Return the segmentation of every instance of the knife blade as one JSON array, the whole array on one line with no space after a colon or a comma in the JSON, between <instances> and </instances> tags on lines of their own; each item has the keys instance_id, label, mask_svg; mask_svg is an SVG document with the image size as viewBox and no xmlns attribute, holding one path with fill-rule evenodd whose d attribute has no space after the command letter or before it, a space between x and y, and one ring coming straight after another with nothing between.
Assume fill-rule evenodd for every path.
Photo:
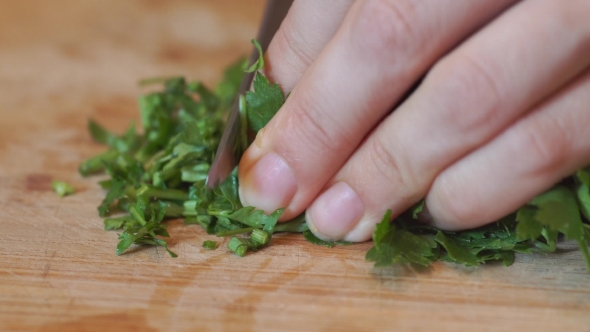
<instances>
[{"instance_id":1,"label":"knife blade","mask_svg":"<svg viewBox=\"0 0 590 332\"><path fill-rule=\"evenodd\" d=\"M237 154L237 139L240 129L239 99L236 98L229 116L213 162L208 174L206 181L206 185L209 189L213 189L225 180L231 173L239 161ZM256 38L265 53L274 35L279 28L291 5L294 0L268 0L266 6L261 24ZM250 87L255 73L245 73L238 92L238 96L244 94ZM256 49L253 49L249 59L248 68L257 60L258 56Z\"/></svg>"}]
</instances>

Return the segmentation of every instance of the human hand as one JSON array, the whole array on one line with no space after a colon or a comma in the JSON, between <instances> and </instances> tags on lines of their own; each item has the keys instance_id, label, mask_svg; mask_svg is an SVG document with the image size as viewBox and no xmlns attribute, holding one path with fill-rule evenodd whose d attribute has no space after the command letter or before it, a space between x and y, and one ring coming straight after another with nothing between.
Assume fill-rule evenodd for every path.
<instances>
[{"instance_id":1,"label":"human hand","mask_svg":"<svg viewBox=\"0 0 590 332\"><path fill-rule=\"evenodd\" d=\"M267 75L291 94L282 108L266 127L259 132L254 143L245 153L239 165L240 196L243 203L271 212L286 206L282 219L291 219L306 209L307 222L314 233L324 240L366 241L388 208L397 216L424 197L434 226L451 230L473 228L493 221L511 212L577 169L590 163L590 2L586 0L559 1L555 0L449 0L431 1L409 0L349 0L327 1L296 0L267 52ZM405 94L425 74L423 82L403 101Z\"/></svg>"}]
</instances>

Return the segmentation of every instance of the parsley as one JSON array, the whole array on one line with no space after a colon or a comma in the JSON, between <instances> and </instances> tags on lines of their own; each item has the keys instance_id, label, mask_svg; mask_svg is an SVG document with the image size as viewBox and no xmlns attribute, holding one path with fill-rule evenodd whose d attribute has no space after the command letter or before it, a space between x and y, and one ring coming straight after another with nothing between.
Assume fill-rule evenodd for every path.
<instances>
[{"instance_id":1,"label":"parsley","mask_svg":"<svg viewBox=\"0 0 590 332\"><path fill-rule=\"evenodd\" d=\"M56 193L61 197L67 196L75 193L75 188L69 184L65 182L54 180L51 183L51 187L55 193Z\"/></svg>"},{"instance_id":2,"label":"parsley","mask_svg":"<svg viewBox=\"0 0 590 332\"><path fill-rule=\"evenodd\" d=\"M226 247L240 257L269 245L274 232L299 232L313 244L329 247L351 244L346 242L332 242L320 240L309 231L303 214L286 223L277 223L283 208L269 215L252 207L242 207L238 194L238 180L236 171L213 192L206 189L205 180L223 131L225 118L234 101L244 72L257 72L253 82L253 90L238 98L243 125L239 137L239 148L242 152L251 142L247 131L257 132L265 126L285 102L285 97L278 84L272 84L261 72L265 64L259 43L252 41L259 53L259 59L248 69L244 59L238 60L225 71L223 80L212 90L200 82L188 82L182 77L160 78L144 80L140 84L162 84L164 90L143 96L139 100L142 134L138 134L133 124L121 135L113 134L91 119L87 124L94 141L108 146L108 150L81 163L78 171L84 176L105 172L111 177L99 183L107 194L97 210L104 219L104 230L121 230L115 253L122 254L133 245L159 245L175 258L163 238L169 237L164 224L167 219L184 218L185 225L199 225L212 235L231 238ZM494 223L475 229L458 232L443 231L415 221L425 202L419 202L391 222L391 211L387 211L373 233L374 246L366 253L366 260L374 263L376 268L397 264L411 264L425 266L439 260L476 267L489 261L500 261L507 266L513 264L515 253L552 252L556 250L559 235L577 241L590 272L590 254L587 247L590 243L590 168L585 168L534 199L517 211ZM51 185L59 195L70 193L73 189L65 183L55 181ZM218 248L218 242L207 240L202 244L205 249L212 250Z\"/></svg>"},{"instance_id":3,"label":"parsley","mask_svg":"<svg viewBox=\"0 0 590 332\"><path fill-rule=\"evenodd\" d=\"M322 240L318 238L308 229L308 230L303 231L303 235L306 240L315 245L324 246L329 248L333 248L336 244L337 245L345 246L354 244L352 242L342 241L328 241Z\"/></svg>"},{"instance_id":4,"label":"parsley","mask_svg":"<svg viewBox=\"0 0 590 332\"><path fill-rule=\"evenodd\" d=\"M257 61L248 68L245 72L250 73L252 73L263 69L265 64L264 58L264 54L262 49L261 46L257 40L253 39L252 43L255 47L257 51L259 56L257 60Z\"/></svg>"},{"instance_id":5,"label":"parsley","mask_svg":"<svg viewBox=\"0 0 590 332\"><path fill-rule=\"evenodd\" d=\"M271 84L267 78L258 72L253 81L253 85L254 91L247 91L245 97L247 105L247 117L250 127L253 131L257 132L265 126L278 111L284 103L285 99L284 95L278 84ZM259 58L248 70L249 73L263 69L264 63L264 59L262 51L257 41L252 41L259 53Z\"/></svg>"},{"instance_id":6,"label":"parsley","mask_svg":"<svg viewBox=\"0 0 590 332\"><path fill-rule=\"evenodd\" d=\"M217 249L218 245L218 243L214 241L208 240L207 240L203 242L203 248L209 250L213 250Z\"/></svg>"},{"instance_id":7,"label":"parsley","mask_svg":"<svg viewBox=\"0 0 590 332\"><path fill-rule=\"evenodd\" d=\"M163 84L163 91L151 93L138 99L143 134L137 134L133 124L120 136L110 132L93 120L89 120L88 127L93 140L109 147L107 151L83 161L78 171L84 176L105 172L111 177L100 183L107 193L98 208L99 215L104 218L104 230L122 230L116 250L117 255L122 254L133 245L153 245L163 247L171 256L177 257L168 247L163 238L170 237L163 222L172 218L184 218L187 225L196 224L201 226L210 234L221 236L243 235L230 241L230 249L240 255L267 246L274 232L301 232L307 229L304 218L297 218L289 222L276 225L283 208L269 215L250 207L243 207L238 196L237 170L217 189L209 192L205 186L205 180L223 131L225 117L234 100L244 72L244 61L240 59L226 71L224 80L212 91L200 82L188 82L179 77L143 80L141 84ZM258 74L255 85L256 91L249 93L250 105L244 97L239 98L247 130L248 122L246 113L250 107L256 111L254 121L261 127L274 115L284 100L278 85L271 85L263 75ZM251 70L260 70L264 64L262 56ZM218 245L213 241L205 241L204 248L213 249ZM242 143L247 148L247 131L243 130L241 137Z\"/></svg>"}]
</instances>

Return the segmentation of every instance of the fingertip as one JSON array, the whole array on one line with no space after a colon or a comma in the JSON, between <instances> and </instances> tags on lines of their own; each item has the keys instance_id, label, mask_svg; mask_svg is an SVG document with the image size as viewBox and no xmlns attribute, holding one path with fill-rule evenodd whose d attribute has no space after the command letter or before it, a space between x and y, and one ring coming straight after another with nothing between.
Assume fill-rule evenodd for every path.
<instances>
[{"instance_id":1,"label":"fingertip","mask_svg":"<svg viewBox=\"0 0 590 332\"><path fill-rule=\"evenodd\" d=\"M356 243L371 240L375 227L377 223L377 220L372 220L367 218L363 218L349 233L344 236L343 241L354 242Z\"/></svg>"},{"instance_id":2,"label":"fingertip","mask_svg":"<svg viewBox=\"0 0 590 332\"><path fill-rule=\"evenodd\" d=\"M335 241L343 239L358 222L363 215L365 210L364 205L356 192L347 184L343 182L337 182L317 197L308 209L306 213L307 219L310 223L312 232L321 239Z\"/></svg>"},{"instance_id":3,"label":"fingertip","mask_svg":"<svg viewBox=\"0 0 590 332\"><path fill-rule=\"evenodd\" d=\"M292 172L287 164L281 157L271 152L266 154L256 161L245 161L244 169L239 172L239 177L240 185L238 191L243 206L253 206L269 214L280 208L287 207L297 191L297 182Z\"/></svg>"}]
</instances>

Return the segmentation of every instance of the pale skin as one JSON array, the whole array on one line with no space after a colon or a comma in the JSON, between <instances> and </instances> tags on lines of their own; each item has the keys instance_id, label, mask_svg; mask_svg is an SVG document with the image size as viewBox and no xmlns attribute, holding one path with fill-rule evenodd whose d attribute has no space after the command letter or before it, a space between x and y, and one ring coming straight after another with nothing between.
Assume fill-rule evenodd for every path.
<instances>
[{"instance_id":1,"label":"pale skin","mask_svg":"<svg viewBox=\"0 0 590 332\"><path fill-rule=\"evenodd\" d=\"M328 1L296 0L268 49L266 74L291 95L279 112L257 136L254 144L246 151L239 165L240 195L243 204L258 207L269 213L280 207L286 208L281 220L288 220L305 211L311 230L320 238L331 240L367 241L386 210L391 209L394 217L425 197L427 212L421 216L441 229L457 230L478 227L507 215L579 168L590 164L590 0L332 0ZM407 91L423 77L421 84L405 99Z\"/></svg>"}]
</instances>

